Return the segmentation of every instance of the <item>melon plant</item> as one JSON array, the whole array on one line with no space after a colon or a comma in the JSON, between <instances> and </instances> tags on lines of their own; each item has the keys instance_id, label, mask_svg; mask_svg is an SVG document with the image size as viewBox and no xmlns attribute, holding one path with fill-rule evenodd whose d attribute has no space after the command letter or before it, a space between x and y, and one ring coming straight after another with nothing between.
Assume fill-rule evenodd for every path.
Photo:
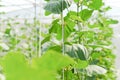
<instances>
[{"instance_id":1,"label":"melon plant","mask_svg":"<svg viewBox=\"0 0 120 80\"><path fill-rule=\"evenodd\" d=\"M78 80L106 80L110 79L111 80L115 80L116 78L113 68L115 68L114 64L115 56L112 51L113 49L111 39L113 35L113 31L111 27L110 28L111 24L115 24L119 22L103 15L111 8L109 6L107 7L106 8L105 4L102 0L47 0L47 4L46 4L44 9L46 10L45 14L48 13L50 14L46 15L47 16L48 16L52 14L56 15L60 15L60 18L54 19L52 22L48 31L49 37L49 39L48 40L45 36L44 40L46 40L46 42L53 41L50 43L55 45L53 45L48 47L48 49L49 51L49 47L57 51L63 52L63 55L68 55L75 60L75 61L78 65L76 66L72 66L73 69L71 70L67 70L63 73L60 73L66 75L66 76L62 77L66 80L73 80L71 79ZM63 5L62 7L59 7L59 5L50 5L51 3L55 3ZM86 68L90 67L88 66L92 66L91 70ZM55 49L54 46L57 46L58 49ZM71 5L73 7L74 5L74 8L71 9ZM89 74L90 72L91 74L91 75ZM61 12L56 12L59 11ZM57 42L59 43L54 43ZM95 67L96 65L96 69ZM94 70L95 68L95 72Z\"/></svg>"}]
</instances>

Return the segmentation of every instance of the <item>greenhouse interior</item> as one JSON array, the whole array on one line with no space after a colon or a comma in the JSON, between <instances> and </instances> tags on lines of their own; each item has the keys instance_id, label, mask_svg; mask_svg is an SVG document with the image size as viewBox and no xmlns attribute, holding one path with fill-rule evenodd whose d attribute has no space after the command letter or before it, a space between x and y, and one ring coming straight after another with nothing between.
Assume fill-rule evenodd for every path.
<instances>
[{"instance_id":1,"label":"greenhouse interior","mask_svg":"<svg viewBox=\"0 0 120 80\"><path fill-rule=\"evenodd\" d=\"M120 40L120 28L119 24L120 18L120 0L0 0L0 80L120 80Z\"/></svg>"}]
</instances>

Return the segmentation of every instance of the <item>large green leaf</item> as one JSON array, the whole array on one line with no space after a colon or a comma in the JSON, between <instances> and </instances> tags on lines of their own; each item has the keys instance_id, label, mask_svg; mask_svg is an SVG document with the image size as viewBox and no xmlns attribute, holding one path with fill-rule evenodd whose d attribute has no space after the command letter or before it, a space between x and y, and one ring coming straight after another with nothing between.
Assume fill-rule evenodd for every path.
<instances>
[{"instance_id":1,"label":"large green leaf","mask_svg":"<svg viewBox=\"0 0 120 80\"><path fill-rule=\"evenodd\" d=\"M76 58L82 60L87 60L89 58L89 54L87 50L83 45L78 44L75 44L71 45L66 45L65 48L65 52L70 56L73 58Z\"/></svg>"},{"instance_id":2,"label":"large green leaf","mask_svg":"<svg viewBox=\"0 0 120 80\"><path fill-rule=\"evenodd\" d=\"M59 19L57 19L53 21L52 24L51 28L49 29L49 33L53 33L57 34L56 37L58 40L62 39L62 25L60 23ZM71 20L70 19L67 15L64 19L64 38L67 39L67 38L74 30L75 23Z\"/></svg>"},{"instance_id":3,"label":"large green leaf","mask_svg":"<svg viewBox=\"0 0 120 80\"><path fill-rule=\"evenodd\" d=\"M52 13L59 14L66 8L67 8L68 5L67 4L65 0L52 0L48 1L49 2L45 5L44 9L47 11L51 12Z\"/></svg>"},{"instance_id":4,"label":"large green leaf","mask_svg":"<svg viewBox=\"0 0 120 80\"><path fill-rule=\"evenodd\" d=\"M89 76L97 75L100 74L98 75L103 75L107 73L107 70L104 68L97 65L89 65L86 69L88 77Z\"/></svg>"},{"instance_id":5,"label":"large green leaf","mask_svg":"<svg viewBox=\"0 0 120 80\"><path fill-rule=\"evenodd\" d=\"M53 21L52 24L51 28L49 29L49 33L56 33L60 30L58 29L62 26L59 24L59 19L57 19Z\"/></svg>"},{"instance_id":6,"label":"large green leaf","mask_svg":"<svg viewBox=\"0 0 120 80\"><path fill-rule=\"evenodd\" d=\"M4 57L0 60L0 64L1 64L3 68L4 74L6 76L6 80L56 80L57 71L60 70L61 70L65 67L71 65L69 64L74 64L74 60L67 56L63 56L62 54L55 51L54 51L50 50L52 51L48 51L40 58L36 58L32 60L32 63L30 63L25 59L24 55L23 55L19 53L9 53Z\"/></svg>"},{"instance_id":7,"label":"large green leaf","mask_svg":"<svg viewBox=\"0 0 120 80\"><path fill-rule=\"evenodd\" d=\"M41 58L38 58L33 60L33 64L37 66L35 67L39 69L39 70L43 69L46 70L51 70L49 71L55 70L59 70L67 66L69 66L69 65L74 63L74 60L68 56L64 56L60 53L56 51L51 50L47 51Z\"/></svg>"},{"instance_id":8,"label":"large green leaf","mask_svg":"<svg viewBox=\"0 0 120 80\"><path fill-rule=\"evenodd\" d=\"M26 75L28 70L28 64L23 55L19 54L20 53L16 53L14 54L10 53L4 57L3 58L0 63L1 63L2 67L3 67L5 76L6 76L6 80L26 80L22 78L25 77L26 77L27 80L27 78L29 76Z\"/></svg>"},{"instance_id":9,"label":"large green leaf","mask_svg":"<svg viewBox=\"0 0 120 80\"><path fill-rule=\"evenodd\" d=\"M84 11L83 9L80 13L80 17L81 15L82 20L86 21L87 20L90 18L93 12L93 10L84 9Z\"/></svg>"}]
</instances>

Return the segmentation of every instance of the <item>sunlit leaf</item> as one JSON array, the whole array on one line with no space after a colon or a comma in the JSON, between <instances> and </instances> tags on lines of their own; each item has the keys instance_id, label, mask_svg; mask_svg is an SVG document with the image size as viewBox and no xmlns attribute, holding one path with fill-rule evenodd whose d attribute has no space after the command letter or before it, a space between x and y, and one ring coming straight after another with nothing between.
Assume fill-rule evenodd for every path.
<instances>
[{"instance_id":1,"label":"sunlit leaf","mask_svg":"<svg viewBox=\"0 0 120 80\"><path fill-rule=\"evenodd\" d=\"M69 65L74 63L74 59L73 61L70 57L66 56L64 56L60 53L56 51L51 50L47 51L41 58L38 58L34 60L33 61L34 64L37 65L38 69L41 70L41 69L48 70L56 70L61 69ZM49 63L49 67L48 65Z\"/></svg>"},{"instance_id":2,"label":"sunlit leaf","mask_svg":"<svg viewBox=\"0 0 120 80\"><path fill-rule=\"evenodd\" d=\"M32 63L28 62L22 54L18 52L16 53L9 53L4 57L0 60L0 64L2 65L4 72L5 77L6 75L6 80L28 80L26 79L33 80L55 80L57 75L57 71L62 69L67 66L74 64L74 60L67 56L62 55L62 54L52 50L49 50L51 51L47 51L41 58L36 58L32 59Z\"/></svg>"},{"instance_id":3,"label":"sunlit leaf","mask_svg":"<svg viewBox=\"0 0 120 80\"><path fill-rule=\"evenodd\" d=\"M93 10L84 9L84 11L83 9L80 13L80 17L81 15L82 20L86 21L87 20L90 18L93 12Z\"/></svg>"},{"instance_id":4,"label":"sunlit leaf","mask_svg":"<svg viewBox=\"0 0 120 80\"><path fill-rule=\"evenodd\" d=\"M91 0L91 3L89 4L89 8L96 10L98 10L102 7L103 3L102 0Z\"/></svg>"}]
</instances>

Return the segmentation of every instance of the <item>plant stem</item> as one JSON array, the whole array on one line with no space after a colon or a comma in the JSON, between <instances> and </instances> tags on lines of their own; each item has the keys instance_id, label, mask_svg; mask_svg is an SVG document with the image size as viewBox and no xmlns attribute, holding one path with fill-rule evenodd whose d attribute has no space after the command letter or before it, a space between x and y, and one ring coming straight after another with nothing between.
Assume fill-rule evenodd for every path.
<instances>
[{"instance_id":1,"label":"plant stem","mask_svg":"<svg viewBox=\"0 0 120 80\"><path fill-rule=\"evenodd\" d=\"M63 56L65 54L65 50L64 39L64 20L63 11L61 11L61 20L62 32L62 50ZM63 76L62 74L63 77L63 80L64 80L65 74L64 67L62 71L63 72ZM63 0L61 6L62 4L62 9L63 7Z\"/></svg>"},{"instance_id":2,"label":"plant stem","mask_svg":"<svg viewBox=\"0 0 120 80\"><path fill-rule=\"evenodd\" d=\"M38 26L37 25L37 9L36 0L35 1L35 6L34 4L35 14L34 21L34 25L36 28L36 55L37 57L41 56L41 52L40 49L41 51L41 47L40 43L41 45L39 34L40 34L40 30Z\"/></svg>"},{"instance_id":3,"label":"plant stem","mask_svg":"<svg viewBox=\"0 0 120 80\"><path fill-rule=\"evenodd\" d=\"M79 3L77 3L77 17L79 17ZM77 25L80 33L80 28L79 21L77 19ZM78 42L79 44L80 42L80 36Z\"/></svg>"},{"instance_id":4,"label":"plant stem","mask_svg":"<svg viewBox=\"0 0 120 80\"><path fill-rule=\"evenodd\" d=\"M64 38L64 22L63 11L61 14L61 20L62 32L62 50L63 56L65 53L65 48L64 41L65 43Z\"/></svg>"}]
</instances>

